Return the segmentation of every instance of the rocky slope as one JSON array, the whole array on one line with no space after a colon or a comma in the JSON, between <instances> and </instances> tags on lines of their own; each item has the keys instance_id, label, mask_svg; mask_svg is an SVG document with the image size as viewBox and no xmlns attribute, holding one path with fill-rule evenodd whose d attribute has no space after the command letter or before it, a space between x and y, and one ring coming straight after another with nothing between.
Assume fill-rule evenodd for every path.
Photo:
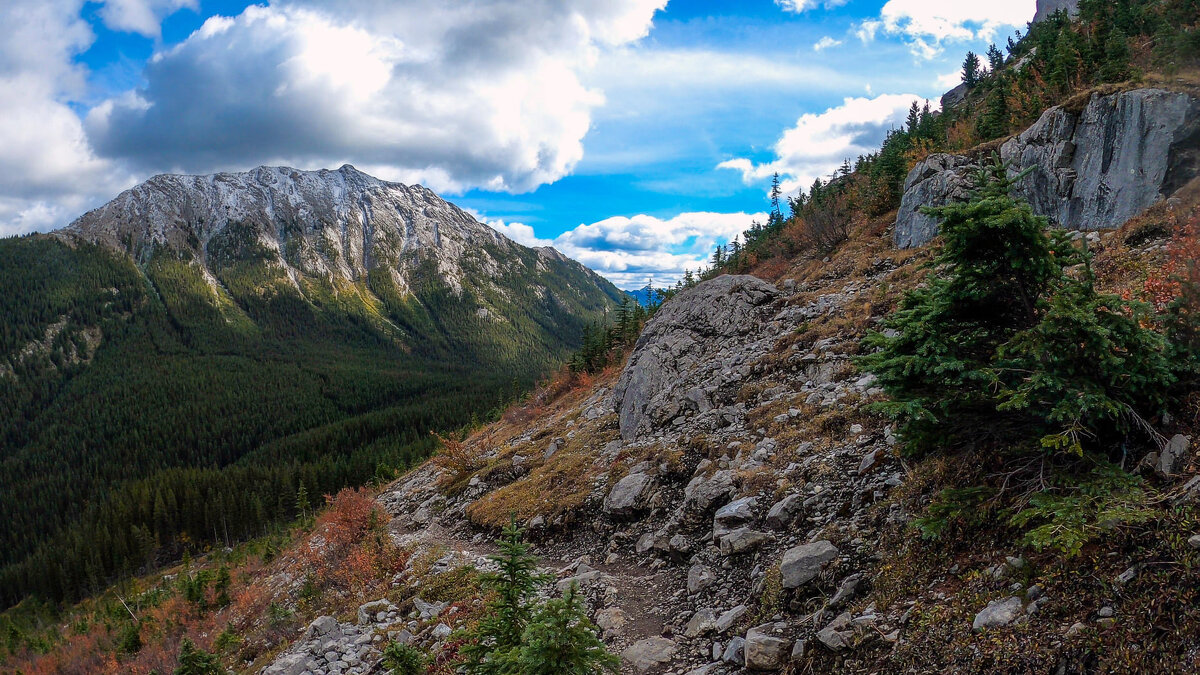
<instances>
[{"instance_id":1,"label":"rocky slope","mask_svg":"<svg viewBox=\"0 0 1200 675\"><path fill-rule=\"evenodd\" d=\"M209 270L229 262L228 257L254 250L267 263L284 269L293 280L306 276L355 282L365 280L371 270L385 270L403 293L419 282L414 278L421 263L432 261L440 278L458 293L468 275L472 282L509 273L519 246L426 188L382 181L346 165L337 170L301 171L285 167L260 167L247 172L206 175L159 175L123 193L109 203L80 217L59 234L126 250L144 260L160 246L195 256ZM571 265L602 287L607 283L551 249L538 249L540 266Z\"/></svg>"},{"instance_id":2,"label":"rocky slope","mask_svg":"<svg viewBox=\"0 0 1200 675\"><path fill-rule=\"evenodd\" d=\"M999 148L999 159L1009 165L1012 176L1030 170L1017 186L1019 195L1030 202L1035 213L1048 217L1056 226L1073 230L1114 229L1158 201L1171 195L1200 173L1200 100L1191 94L1155 89L1142 89L1106 95L1094 94L1078 110L1065 105L1050 109L1030 128L1005 142ZM974 175L989 157L975 158L936 154L917 164L908 175L894 233L895 243L901 247L923 246L937 235L936 221L919 209L961 199L968 193Z\"/></svg>"}]
</instances>

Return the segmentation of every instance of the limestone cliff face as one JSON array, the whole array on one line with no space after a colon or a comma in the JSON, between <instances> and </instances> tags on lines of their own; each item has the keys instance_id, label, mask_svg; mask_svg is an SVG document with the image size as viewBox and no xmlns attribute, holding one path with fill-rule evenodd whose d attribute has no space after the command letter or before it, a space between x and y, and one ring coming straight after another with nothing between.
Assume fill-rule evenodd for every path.
<instances>
[{"instance_id":1,"label":"limestone cliff face","mask_svg":"<svg viewBox=\"0 0 1200 675\"><path fill-rule=\"evenodd\" d=\"M1154 89L1142 89L1104 96L1094 95L1081 111L1058 107L1050 109L1032 127L1003 144L999 154L1014 175L1027 170L1031 172L1017 184L1019 196L1030 203L1035 213L1048 217L1055 226L1075 230L1114 229L1200 174L1200 100L1188 94ZM902 248L924 245L938 234L936 220L919 212L923 206L938 206L967 196L972 176L981 167L978 159L934 154L916 166L908 175L894 233L895 243Z\"/></svg>"},{"instance_id":2,"label":"limestone cliff face","mask_svg":"<svg viewBox=\"0 0 1200 675\"><path fill-rule=\"evenodd\" d=\"M1079 0L1037 0L1037 10L1033 21L1038 22L1048 18L1059 11L1065 11L1074 16L1078 11Z\"/></svg>"}]
</instances>

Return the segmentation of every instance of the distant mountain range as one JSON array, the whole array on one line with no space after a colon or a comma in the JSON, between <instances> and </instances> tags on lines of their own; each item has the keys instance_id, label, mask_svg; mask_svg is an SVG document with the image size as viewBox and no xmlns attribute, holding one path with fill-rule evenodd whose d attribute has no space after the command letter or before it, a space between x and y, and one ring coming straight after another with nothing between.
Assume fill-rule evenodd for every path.
<instances>
[{"instance_id":1,"label":"distant mountain range","mask_svg":"<svg viewBox=\"0 0 1200 675\"><path fill-rule=\"evenodd\" d=\"M369 479L381 466L398 466L430 450L430 431L457 428L510 400L577 347L584 328L622 298L619 289L551 248L530 249L513 242L425 188L382 181L346 165L336 171L262 167L243 173L156 176L54 233L0 241L0 410L0 509L0 594L13 602L28 589L66 598L196 542L255 535L277 518L291 518L299 485L314 496Z\"/></svg>"}]
</instances>

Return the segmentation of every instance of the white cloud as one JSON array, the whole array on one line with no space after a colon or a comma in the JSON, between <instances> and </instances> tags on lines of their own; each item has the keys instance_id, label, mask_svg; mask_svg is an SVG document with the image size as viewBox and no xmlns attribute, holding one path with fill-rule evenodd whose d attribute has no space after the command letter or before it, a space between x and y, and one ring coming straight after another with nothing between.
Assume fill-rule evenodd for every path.
<instances>
[{"instance_id":1,"label":"white cloud","mask_svg":"<svg viewBox=\"0 0 1200 675\"><path fill-rule=\"evenodd\" d=\"M776 5L786 12L795 13L800 13L819 6L823 6L827 9L838 7L846 4L850 0L826 0L823 2L820 0L774 0Z\"/></svg>"},{"instance_id":2,"label":"white cloud","mask_svg":"<svg viewBox=\"0 0 1200 675\"><path fill-rule=\"evenodd\" d=\"M842 105L818 114L806 114L800 117L795 126L786 131L773 148L776 156L774 161L758 164L742 157L723 162L717 167L739 171L747 184L763 182L777 172L783 177L782 186L786 193L808 188L816 178L825 179L846 160L878 150L889 129L902 126L913 101L923 102L920 97L909 94L889 95L872 98L847 98Z\"/></svg>"},{"instance_id":3,"label":"white cloud","mask_svg":"<svg viewBox=\"0 0 1200 675\"><path fill-rule=\"evenodd\" d=\"M423 183L439 191L456 192L475 187L523 192L567 175L583 155L582 141L605 97L580 79L604 55L647 34L654 14L667 0L483 0L389 2L384 0L348 0L336 3L295 0L266 7L253 5L235 18L213 18L181 44L155 56L145 70L146 87L96 107L87 118L88 130L99 151L148 170L205 171L265 163L284 163L304 168L335 165L351 160L385 178Z\"/></svg>"},{"instance_id":4,"label":"white cloud","mask_svg":"<svg viewBox=\"0 0 1200 675\"><path fill-rule=\"evenodd\" d=\"M1005 0L997 2L966 2L962 0L889 0L882 9L878 18L860 23L857 34L865 42L872 40L881 29L888 34L902 36L908 43L911 51L920 58L931 59L941 54L944 42L962 42L974 40L995 40L1002 28L1022 27L1033 18L1036 8L1036 0Z\"/></svg>"},{"instance_id":5,"label":"white cloud","mask_svg":"<svg viewBox=\"0 0 1200 675\"><path fill-rule=\"evenodd\" d=\"M107 27L113 30L136 33L152 38L161 37L161 23L164 18L183 8L195 10L199 8L199 0L104 0L103 5L98 12Z\"/></svg>"},{"instance_id":6,"label":"white cloud","mask_svg":"<svg viewBox=\"0 0 1200 675\"><path fill-rule=\"evenodd\" d=\"M0 121L0 231L0 235L11 235L65 224L70 218L67 210L93 204L97 196L125 186L127 179L108 162L96 156L70 103L85 95L87 72L73 60L91 45L94 35L79 15L83 0L48 0L33 3L0 3Z\"/></svg>"},{"instance_id":7,"label":"white cloud","mask_svg":"<svg viewBox=\"0 0 1200 675\"><path fill-rule=\"evenodd\" d=\"M813 45L813 50L818 52L841 45L842 41L833 38L829 36L825 36Z\"/></svg>"},{"instance_id":8,"label":"white cloud","mask_svg":"<svg viewBox=\"0 0 1200 675\"><path fill-rule=\"evenodd\" d=\"M582 224L549 240L537 238L530 226L519 223L489 222L492 227L520 243L533 246L551 246L598 272L623 289L641 288L650 277L656 285L670 285L683 276L685 270L696 270L707 265L712 252L718 244L726 243L750 228L754 221L765 222L766 214L694 212L680 214L667 220L652 216L614 217L590 224Z\"/></svg>"}]
</instances>

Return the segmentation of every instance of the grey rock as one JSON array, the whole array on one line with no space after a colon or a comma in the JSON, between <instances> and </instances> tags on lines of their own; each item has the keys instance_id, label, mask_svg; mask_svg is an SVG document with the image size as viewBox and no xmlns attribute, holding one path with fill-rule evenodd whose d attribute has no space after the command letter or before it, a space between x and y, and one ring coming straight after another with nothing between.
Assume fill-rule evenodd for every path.
<instances>
[{"instance_id":1,"label":"grey rock","mask_svg":"<svg viewBox=\"0 0 1200 675\"><path fill-rule=\"evenodd\" d=\"M838 557L839 553L838 549L828 541L824 540L791 548L784 553L780 567L784 588L793 589L802 586L818 576L825 566Z\"/></svg>"},{"instance_id":2,"label":"grey rock","mask_svg":"<svg viewBox=\"0 0 1200 675\"><path fill-rule=\"evenodd\" d=\"M607 634L620 632L628 621L629 618L626 612L617 607L610 607L599 611L596 615L595 622L598 627Z\"/></svg>"},{"instance_id":3,"label":"grey rock","mask_svg":"<svg viewBox=\"0 0 1200 675\"><path fill-rule=\"evenodd\" d=\"M721 657L721 661L739 666L744 665L745 661L744 651L745 641L743 637L734 637L726 647Z\"/></svg>"},{"instance_id":4,"label":"grey rock","mask_svg":"<svg viewBox=\"0 0 1200 675\"><path fill-rule=\"evenodd\" d=\"M314 637L327 635L337 630L339 627L337 620L331 616L320 616L313 621L309 626L304 635L304 639L307 640Z\"/></svg>"},{"instance_id":5,"label":"grey rock","mask_svg":"<svg viewBox=\"0 0 1200 675\"><path fill-rule=\"evenodd\" d=\"M715 628L718 634L723 634L729 630L747 613L748 609L746 605L739 605L721 614L717 619L715 623Z\"/></svg>"},{"instance_id":6,"label":"grey rock","mask_svg":"<svg viewBox=\"0 0 1200 675\"><path fill-rule=\"evenodd\" d=\"M701 564L695 564L689 569L687 581L687 589L688 593L694 595L710 587L715 581L715 577L710 569Z\"/></svg>"},{"instance_id":7,"label":"grey rock","mask_svg":"<svg viewBox=\"0 0 1200 675\"><path fill-rule=\"evenodd\" d=\"M823 645L832 650L839 651L848 647L852 644L853 636L853 630L851 624L851 617L849 613L842 613L817 633L817 638Z\"/></svg>"},{"instance_id":8,"label":"grey rock","mask_svg":"<svg viewBox=\"0 0 1200 675\"><path fill-rule=\"evenodd\" d=\"M974 631L980 631L989 628L1007 626L1017 619L1023 612L1023 607L1021 599L1015 596L990 602L983 610L978 613L973 622L972 627Z\"/></svg>"},{"instance_id":9,"label":"grey rock","mask_svg":"<svg viewBox=\"0 0 1200 675\"><path fill-rule=\"evenodd\" d=\"M780 670L788 663L793 645L792 641L778 637L758 628L752 628L745 637L745 665L749 670L771 671Z\"/></svg>"},{"instance_id":10,"label":"grey rock","mask_svg":"<svg viewBox=\"0 0 1200 675\"><path fill-rule=\"evenodd\" d=\"M728 502L733 496L735 489L733 472L729 470L721 470L716 472L709 478L699 477L693 478L685 488L684 501L682 508L685 519L695 523L703 522L714 510Z\"/></svg>"},{"instance_id":11,"label":"grey rock","mask_svg":"<svg viewBox=\"0 0 1200 675\"><path fill-rule=\"evenodd\" d=\"M803 499L800 495L794 494L785 497L771 507L765 518L765 524L769 529L782 530L790 528L803 509Z\"/></svg>"},{"instance_id":12,"label":"grey rock","mask_svg":"<svg viewBox=\"0 0 1200 675\"><path fill-rule=\"evenodd\" d=\"M1192 535L1188 540L1188 545L1193 549L1200 549L1200 534Z\"/></svg>"},{"instance_id":13,"label":"grey rock","mask_svg":"<svg viewBox=\"0 0 1200 675\"><path fill-rule=\"evenodd\" d=\"M1078 14L1078 10L1079 0L1037 0L1036 11L1033 21L1035 23L1045 20L1054 14L1059 11L1066 11L1069 15L1074 16Z\"/></svg>"},{"instance_id":14,"label":"grey rock","mask_svg":"<svg viewBox=\"0 0 1200 675\"><path fill-rule=\"evenodd\" d=\"M675 643L669 639L661 637L651 637L636 642L625 649L622 653L622 658L638 675L643 675L667 664L671 661L678 649Z\"/></svg>"},{"instance_id":15,"label":"grey rock","mask_svg":"<svg viewBox=\"0 0 1200 675\"><path fill-rule=\"evenodd\" d=\"M719 539L734 530L752 523L754 519L753 509L757 503L757 499L753 497L746 497L729 503L717 510L714 519L713 537Z\"/></svg>"},{"instance_id":16,"label":"grey rock","mask_svg":"<svg viewBox=\"0 0 1200 675\"><path fill-rule=\"evenodd\" d=\"M1182 435L1174 435L1159 454L1156 466L1156 472L1163 476L1171 476L1176 474L1179 468L1186 460L1190 444L1188 438Z\"/></svg>"},{"instance_id":17,"label":"grey rock","mask_svg":"<svg viewBox=\"0 0 1200 675\"><path fill-rule=\"evenodd\" d=\"M941 105L943 110L947 110L958 105L960 103L965 100L970 90L964 81L947 92L941 98Z\"/></svg>"},{"instance_id":18,"label":"grey rock","mask_svg":"<svg viewBox=\"0 0 1200 675\"><path fill-rule=\"evenodd\" d=\"M445 602L440 602L430 603L423 601L420 597L413 598L414 607L419 614L419 619L426 620L436 619L449 603Z\"/></svg>"},{"instance_id":19,"label":"grey rock","mask_svg":"<svg viewBox=\"0 0 1200 675\"><path fill-rule=\"evenodd\" d=\"M1046 216L1056 226L1071 230L1114 229L1163 198L1170 195L1200 173L1200 100L1187 94L1155 89L1141 89L1103 96L1095 94L1080 112L1060 107L1050 109L1031 127L1003 144L999 153L1013 176L1029 171L1017 184L1014 193L1029 202L1035 214ZM918 212L922 206L939 206L965 197L978 163L964 157L933 155L913 168L907 179L894 233L895 243L902 248L924 245L937 236L936 221Z\"/></svg>"},{"instance_id":20,"label":"grey rock","mask_svg":"<svg viewBox=\"0 0 1200 675\"><path fill-rule=\"evenodd\" d=\"M661 308L646 325L615 388L614 398L622 439L630 440L663 427L679 416L691 412L704 412L719 405L706 390L698 389L697 377L707 381L707 374L721 367L711 356L725 348L729 342L743 340L769 317L770 311L766 306L781 294L775 287L755 277L726 275L702 283L681 293Z\"/></svg>"},{"instance_id":21,"label":"grey rock","mask_svg":"<svg viewBox=\"0 0 1200 675\"><path fill-rule=\"evenodd\" d=\"M371 622L373 616L382 610L385 611L391 608L391 603L384 599L366 603L360 606L357 611L357 621L358 625L363 626Z\"/></svg>"},{"instance_id":22,"label":"grey rock","mask_svg":"<svg viewBox=\"0 0 1200 675\"><path fill-rule=\"evenodd\" d=\"M857 573L847 577L842 581L834 595L829 601L828 606L831 608L836 608L854 597L858 587L864 576L862 573Z\"/></svg>"},{"instance_id":23,"label":"grey rock","mask_svg":"<svg viewBox=\"0 0 1200 675\"><path fill-rule=\"evenodd\" d=\"M695 638L713 632L716 628L717 618L715 612L711 609L706 608L697 611L691 618L686 625L684 631L684 635L689 638Z\"/></svg>"},{"instance_id":24,"label":"grey rock","mask_svg":"<svg viewBox=\"0 0 1200 675\"><path fill-rule=\"evenodd\" d=\"M773 539L773 535L756 531L743 527L728 533L719 540L719 548L722 555L728 556L735 555L755 550Z\"/></svg>"},{"instance_id":25,"label":"grey rock","mask_svg":"<svg viewBox=\"0 0 1200 675\"><path fill-rule=\"evenodd\" d=\"M644 497L652 484L651 477L643 473L632 473L621 479L612 489L606 498L603 507L606 513L616 516L631 516L641 508Z\"/></svg>"}]
</instances>

